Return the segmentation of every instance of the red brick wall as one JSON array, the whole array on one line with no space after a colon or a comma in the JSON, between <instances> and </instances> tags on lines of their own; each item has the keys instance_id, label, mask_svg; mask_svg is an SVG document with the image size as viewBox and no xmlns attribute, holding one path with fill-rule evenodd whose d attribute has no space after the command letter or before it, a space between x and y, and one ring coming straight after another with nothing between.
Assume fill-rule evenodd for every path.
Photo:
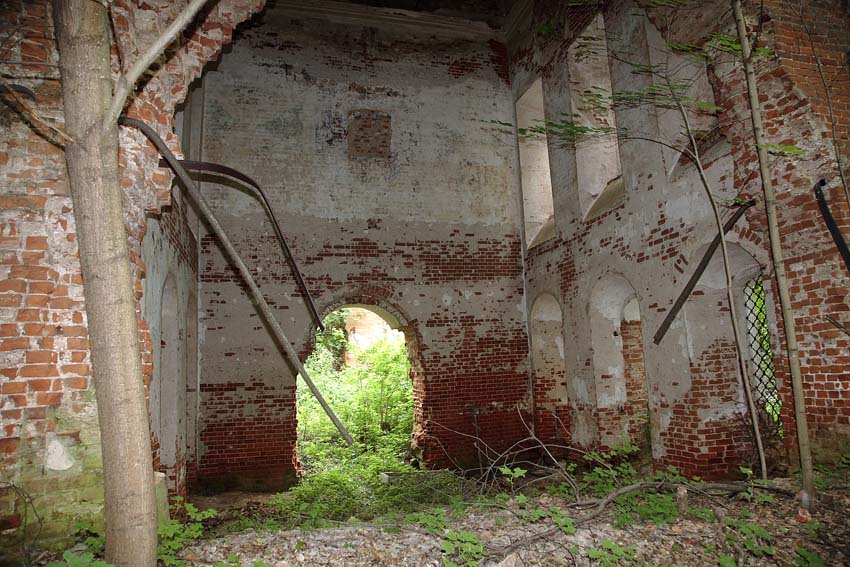
<instances>
[{"instance_id":1,"label":"red brick wall","mask_svg":"<svg viewBox=\"0 0 850 567\"><path fill-rule=\"evenodd\" d=\"M847 369L850 342L824 318L828 314L844 322L848 309L848 275L821 220L811 190L820 177L829 179L828 199L845 234L850 230L847 208L837 178L823 90L808 41L794 12L798 3L767 2L760 41L778 55L758 62L759 82L769 144L796 144L808 153L803 160L771 155L788 271L800 342L809 418L819 452L834 452L850 440L850 411L842 393L849 388ZM589 289L605 270L623 273L636 286L646 327L655 330L693 268L701 249L712 237L712 222L697 185L675 185L684 173L654 167L665 159L652 144L645 143L634 156L620 145L627 182L626 205L588 224L576 219L571 173L570 151L550 144L558 237L529 251L527 267L529 293L558 286L564 306L568 341L573 336L575 364L567 372L577 384L587 383L592 369L586 314ZM658 463L673 464L690 473L717 476L737 472L736 462L747 463L752 458L751 441L725 315L715 322L693 321L682 331L683 313L659 347L648 342L646 370L649 380L654 449ZM764 267L767 282L772 271L746 93L738 65L720 64L708 68L712 91L698 96L713 96L723 109L717 118L731 151L712 156L710 178L730 196L746 192L760 200L729 237ZM845 2L813 2L808 12L824 71L834 82L831 90L846 164L848 89L847 47L850 28ZM567 44L556 34L535 34L512 49L512 72L518 89L534 75L543 76L548 112L570 112L561 105L564 60ZM699 13L679 12L671 26L680 42L697 41L709 20L716 22L729 7L715 3L699 6ZM787 443L794 445L793 410L780 322L774 340ZM572 434L586 441L599 434L582 387L571 391ZM586 14L563 18L554 3L541 3L535 15L537 23L553 16L571 31L573 22L586 21ZM614 21L638 13L630 2L612 2L605 14ZM695 212L687 222L673 204L687 200L689 190L698 192L685 206ZM688 345L689 368L679 368L676 340ZM631 39L635 50L654 40L638 31ZM652 8L652 20L660 25L666 22L665 8ZM727 417L717 418L708 410L726 407ZM752 22L759 3L747 6ZM722 31L735 34L730 18ZM629 123L634 132L644 125ZM771 319L782 322L778 311Z\"/></svg>"},{"instance_id":2,"label":"red brick wall","mask_svg":"<svg viewBox=\"0 0 850 567\"><path fill-rule=\"evenodd\" d=\"M635 446L645 446L647 439L647 429L649 420L648 403L648 391L646 373L644 362L644 349L642 329L640 320L635 321L622 321L620 328L620 332L622 339L624 363L624 376L626 385L627 401L625 412L628 423L629 438Z\"/></svg>"},{"instance_id":3,"label":"red brick wall","mask_svg":"<svg viewBox=\"0 0 850 567\"><path fill-rule=\"evenodd\" d=\"M526 434L517 407L528 416L527 340L522 313L522 272L510 144L487 133L487 120L512 116L503 45L471 34L443 38L444 30L402 32L372 13L360 23L302 19L276 7L240 31L231 51L220 60L219 72L206 77L205 156L245 171L266 188L275 211L320 313L341 303L365 302L400 314L412 352L416 424L413 441L428 464L478 466L473 436L477 431L492 447L505 447ZM260 381L283 398L294 395L292 369L274 345L239 281L211 237L202 238L201 269L202 309L206 329L202 354L203 378L209 386L238 385L234 394L250 407L252 396L243 386ZM307 356L311 340L310 319L265 217L254 199L210 185L204 188L297 350ZM222 408L209 392L203 400L199 478L210 482L230 475L223 460L208 470L205 465L277 427L232 402L229 414L206 415L207 404ZM221 437L218 422L231 423L240 416L252 428ZM293 401L280 404L280 420L292 411ZM296 431L274 431L291 441ZM291 454L280 465L295 466Z\"/></svg>"},{"instance_id":4,"label":"red brick wall","mask_svg":"<svg viewBox=\"0 0 850 567\"><path fill-rule=\"evenodd\" d=\"M14 478L27 489L26 463L40 460L49 432L80 442L80 427L89 427L93 410L83 288L77 256L73 210L69 195L62 150L31 131L4 103L0 125L0 254L0 357L0 470L6 478ZM184 35L181 46L147 82L132 103L128 113L151 123L176 150L177 142L172 131L174 107L184 97L188 84L228 40L233 26L261 6L262 1L224 1L208 12L203 20ZM36 100L31 103L42 115L61 125L62 101L50 10L48 1L10 1L0 7L0 23L11 35L4 45L0 66L11 82L25 86L35 92ZM134 132L122 131L120 152L121 186L125 195L125 217L136 280L137 299L141 297L144 268L139 252L148 214L167 204L172 175L156 167L157 153ZM112 3L117 47L126 69L139 53L141 36L148 42L185 3L170 3L159 11L147 2L116 1ZM140 321L140 342L146 379L150 377L150 338L145 321ZM181 239L181 246L190 262L193 244ZM66 536L70 528L60 527Z\"/></svg>"},{"instance_id":5,"label":"red brick wall","mask_svg":"<svg viewBox=\"0 0 850 567\"><path fill-rule=\"evenodd\" d=\"M686 396L672 405L672 417L669 427L660 434L665 441L666 455L657 461L657 465L674 466L687 475L697 475L705 479L720 478L737 473L738 466L751 464L751 440L745 419L738 416L716 417L706 420L705 415L721 402L735 403L741 395L737 373L737 356L734 344L727 341L718 341L705 350L701 357L691 363L691 388ZM704 449L700 451L694 450L697 445Z\"/></svg>"}]
</instances>

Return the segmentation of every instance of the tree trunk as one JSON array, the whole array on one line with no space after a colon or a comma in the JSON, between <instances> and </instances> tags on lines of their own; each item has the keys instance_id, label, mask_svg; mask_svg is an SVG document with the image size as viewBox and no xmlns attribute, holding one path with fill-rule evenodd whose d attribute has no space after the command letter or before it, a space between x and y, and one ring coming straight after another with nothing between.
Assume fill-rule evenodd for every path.
<instances>
[{"instance_id":1,"label":"tree trunk","mask_svg":"<svg viewBox=\"0 0 850 567\"><path fill-rule=\"evenodd\" d=\"M105 491L106 559L120 567L153 567L156 563L156 520L149 421L141 372L135 302L118 169L118 132L116 124L103 124L112 98L109 19L105 6L93 0L54 0L54 15L60 58L66 129L73 141L66 145L66 156L83 275L94 382L101 434Z\"/></svg>"},{"instance_id":2,"label":"tree trunk","mask_svg":"<svg viewBox=\"0 0 850 567\"><path fill-rule=\"evenodd\" d=\"M816 496L814 481L813 465L805 404L805 398L800 365L795 323L784 265L776 208L776 198L772 183L767 154L762 138L763 126L756 78L752 63L750 48L740 0L731 0L739 39L742 49L742 57L751 110L754 140L757 149L768 223L769 238L785 333L786 348L788 355L794 401L795 416L802 480L803 495L801 505L810 510Z\"/></svg>"}]
</instances>

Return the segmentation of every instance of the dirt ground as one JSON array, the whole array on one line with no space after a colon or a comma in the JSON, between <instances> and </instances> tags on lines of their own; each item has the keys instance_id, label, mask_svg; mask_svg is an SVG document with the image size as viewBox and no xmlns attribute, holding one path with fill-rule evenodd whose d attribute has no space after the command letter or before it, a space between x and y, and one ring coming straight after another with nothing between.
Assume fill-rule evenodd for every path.
<instances>
[{"instance_id":1,"label":"dirt ground","mask_svg":"<svg viewBox=\"0 0 850 567\"><path fill-rule=\"evenodd\" d=\"M556 528L551 517L531 521L529 511L566 508L569 503L545 494L527 502L512 500L503 505L472 506L455 517L450 515L448 525L436 536L420 523L387 525L351 521L338 527L315 530L272 531L249 529L196 543L184 550L183 556L191 567L211 566L233 554L245 567L261 561L272 567L307 566L439 566L462 562L467 556L445 553L443 546L449 532L470 533L483 545L484 556L477 564L483 567L577 566L643 566L696 567L719 566L850 566L850 478L838 479L838 487L820 492L821 500L809 523L800 520L798 504L790 497L774 493L772 502L756 502L743 497L689 495L689 509L701 509L703 513L688 513L662 526L650 521L639 521L623 528L615 527L615 509L609 505L604 513L568 534ZM199 507L220 509L218 526L242 517L262 518L268 507L254 495L234 493L194 500ZM777 485L794 489L792 479L779 480ZM796 550L801 549L816 554L806 557Z\"/></svg>"}]
</instances>

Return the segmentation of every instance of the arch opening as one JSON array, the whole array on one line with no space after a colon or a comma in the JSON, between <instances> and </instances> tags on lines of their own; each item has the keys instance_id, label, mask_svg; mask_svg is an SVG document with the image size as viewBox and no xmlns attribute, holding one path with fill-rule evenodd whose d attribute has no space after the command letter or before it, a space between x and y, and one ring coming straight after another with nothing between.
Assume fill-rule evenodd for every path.
<instances>
[{"instance_id":1,"label":"arch opening","mask_svg":"<svg viewBox=\"0 0 850 567\"><path fill-rule=\"evenodd\" d=\"M535 422L535 432L540 439L552 439L563 438L568 433L569 423L565 359L564 326L561 306L555 297L545 292L534 301L529 318L529 330L531 350L531 376L534 400Z\"/></svg>"},{"instance_id":2,"label":"arch opening","mask_svg":"<svg viewBox=\"0 0 850 567\"><path fill-rule=\"evenodd\" d=\"M597 408L597 422L601 447L609 448L628 443L640 449L642 455L650 455L651 448L648 382L644 360L644 346L640 307L636 292L629 282L621 276L612 275L605 278L593 290L590 308L594 374Z\"/></svg>"},{"instance_id":3,"label":"arch opening","mask_svg":"<svg viewBox=\"0 0 850 567\"><path fill-rule=\"evenodd\" d=\"M414 374L410 360L412 349L399 318L385 308L358 303L340 305L324 317L325 332L317 333L314 350L304 365L328 403L355 439L355 446L349 449L299 376L297 388L297 453L304 475L327 470L347 458L366 453L379 454L395 462L403 463L411 458L411 444L414 428Z\"/></svg>"}]
</instances>

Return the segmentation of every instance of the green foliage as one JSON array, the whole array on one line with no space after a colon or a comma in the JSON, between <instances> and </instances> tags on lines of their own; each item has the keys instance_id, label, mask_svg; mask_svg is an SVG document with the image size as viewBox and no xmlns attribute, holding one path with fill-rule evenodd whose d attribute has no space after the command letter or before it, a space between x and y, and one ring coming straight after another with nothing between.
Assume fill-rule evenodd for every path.
<instances>
[{"instance_id":1,"label":"green foliage","mask_svg":"<svg viewBox=\"0 0 850 567\"><path fill-rule=\"evenodd\" d=\"M231 553L225 562L221 562L221 561L214 563L214 567L242 567L242 563L241 563L236 555ZM269 565L262 561L256 561L252 563L252 567L269 567Z\"/></svg>"},{"instance_id":2,"label":"green foliage","mask_svg":"<svg viewBox=\"0 0 850 567\"><path fill-rule=\"evenodd\" d=\"M816 521L813 521L805 524L801 524L800 529L806 534L809 539L815 540L819 538L822 527L820 523Z\"/></svg>"},{"instance_id":3,"label":"green foliage","mask_svg":"<svg viewBox=\"0 0 850 567\"><path fill-rule=\"evenodd\" d=\"M74 525L75 534L82 542L86 547L88 552L98 556L103 554L105 546L105 535L99 529L89 522L79 522Z\"/></svg>"},{"instance_id":4,"label":"green foliage","mask_svg":"<svg viewBox=\"0 0 850 567\"><path fill-rule=\"evenodd\" d=\"M445 559L445 567L477 567L480 560L485 557L484 547L477 535L468 531L449 531L445 533L441 546L442 551L451 558Z\"/></svg>"},{"instance_id":5,"label":"green foliage","mask_svg":"<svg viewBox=\"0 0 850 567\"><path fill-rule=\"evenodd\" d=\"M513 467L503 466L499 468L499 472L505 477L510 485L512 494L515 490L517 481L525 476L528 471L525 469L518 467Z\"/></svg>"},{"instance_id":6,"label":"green foliage","mask_svg":"<svg viewBox=\"0 0 850 567\"><path fill-rule=\"evenodd\" d=\"M609 540L604 540L600 543L601 547L588 550L587 553L588 557L593 560L593 564L603 567L617 567L623 565L630 565L634 559L636 552L636 546L621 546Z\"/></svg>"},{"instance_id":7,"label":"green foliage","mask_svg":"<svg viewBox=\"0 0 850 567\"><path fill-rule=\"evenodd\" d=\"M356 446L340 452L340 459L337 464L305 477L301 482L287 492L273 496L269 502L277 511L282 526L288 529L296 527L309 528L324 527L353 518L365 520L393 513L397 514L415 511L426 505L448 504L460 493L461 481L451 473L425 473L401 462L393 451L385 448L370 452L365 452L362 446ZM380 475L384 472L397 473L387 482L383 482Z\"/></svg>"},{"instance_id":8,"label":"green foliage","mask_svg":"<svg viewBox=\"0 0 850 567\"><path fill-rule=\"evenodd\" d=\"M282 522L293 522L288 527L299 526L306 529L313 529L330 526L335 522L346 521L368 507L367 493L361 489L359 483L342 468L336 468L313 475L286 493L276 495L268 502L279 511Z\"/></svg>"},{"instance_id":9,"label":"green foliage","mask_svg":"<svg viewBox=\"0 0 850 567\"><path fill-rule=\"evenodd\" d=\"M718 567L737 567L737 562L734 557L727 555L723 554L723 555L718 556Z\"/></svg>"},{"instance_id":10,"label":"green foliage","mask_svg":"<svg viewBox=\"0 0 850 567\"><path fill-rule=\"evenodd\" d=\"M346 342L343 320L342 329L328 325L328 332L323 334L327 339L317 339L317 348L305 365L311 377L334 410L364 451L391 450L400 461L408 450L413 426L413 389L409 374L409 365L403 335L391 335L362 351ZM322 470L346 457L347 451L341 436L306 386L299 380L297 395L297 412L299 427L299 456L306 474ZM359 364L355 367L339 367L338 352L351 352ZM340 336L344 346L339 347Z\"/></svg>"},{"instance_id":11,"label":"green foliage","mask_svg":"<svg viewBox=\"0 0 850 567\"><path fill-rule=\"evenodd\" d=\"M282 529L281 522L275 518L263 517L253 517L247 516L225 521L218 525L205 531L205 536L212 537L219 537L226 534L244 531L251 529L260 532L278 531Z\"/></svg>"},{"instance_id":12,"label":"green foliage","mask_svg":"<svg viewBox=\"0 0 850 567\"><path fill-rule=\"evenodd\" d=\"M717 515L711 509L705 508L688 508L688 514L704 522L713 522L717 521Z\"/></svg>"},{"instance_id":13,"label":"green foliage","mask_svg":"<svg viewBox=\"0 0 850 567\"><path fill-rule=\"evenodd\" d=\"M759 557L766 555L773 555L774 551L772 546L773 536L763 527L753 523L745 521L744 519L727 519L723 522L736 531L727 534L727 542L732 543L741 542L746 550L754 556Z\"/></svg>"},{"instance_id":14,"label":"green foliage","mask_svg":"<svg viewBox=\"0 0 850 567\"><path fill-rule=\"evenodd\" d=\"M158 527L158 544L157 555L160 562L167 567L184 567L186 562L178 558L178 553L182 548L200 538L203 534L204 530L202 522L206 519L212 518L217 514L215 510L200 511L190 503L184 503L182 498L176 498L172 509L177 517L184 512L187 519L185 523L173 518L166 520L161 520Z\"/></svg>"},{"instance_id":15,"label":"green foliage","mask_svg":"<svg viewBox=\"0 0 850 567\"><path fill-rule=\"evenodd\" d=\"M758 144L757 147L764 148L770 153L776 155L782 155L792 157L805 157L806 153L804 150L794 145L764 143L762 144Z\"/></svg>"},{"instance_id":16,"label":"green foliage","mask_svg":"<svg viewBox=\"0 0 850 567\"><path fill-rule=\"evenodd\" d=\"M348 313L344 308L331 313L322 321L325 328L324 332L318 332L316 336L316 344L317 350L321 350L327 352L330 356L335 369L340 369L344 363L345 353L348 346L346 328L346 324Z\"/></svg>"},{"instance_id":17,"label":"green foliage","mask_svg":"<svg viewBox=\"0 0 850 567\"><path fill-rule=\"evenodd\" d=\"M592 469L582 476L581 491L587 491L596 496L604 496L611 493L619 487L636 481L638 476L636 469L628 459L631 455L638 453L640 449L627 440L621 445L617 446L606 452L592 452L584 456L585 461L594 465Z\"/></svg>"},{"instance_id":18,"label":"green foliage","mask_svg":"<svg viewBox=\"0 0 850 567\"><path fill-rule=\"evenodd\" d=\"M630 493L617 499L617 509L615 513L615 526L622 528L632 524L637 520L650 521L658 525L668 525L674 523L679 516L677 504L674 495L649 491L644 493Z\"/></svg>"},{"instance_id":19,"label":"green foliage","mask_svg":"<svg viewBox=\"0 0 850 567\"><path fill-rule=\"evenodd\" d=\"M408 514L404 520L408 523L417 523L424 527L427 531L438 535L443 533L448 526L448 519L445 508L434 508L427 511Z\"/></svg>"},{"instance_id":20,"label":"green foliage","mask_svg":"<svg viewBox=\"0 0 850 567\"><path fill-rule=\"evenodd\" d=\"M555 525L562 532L567 535L575 534L576 530L573 520L559 507L553 506L549 508L548 513L549 517Z\"/></svg>"},{"instance_id":21,"label":"green foliage","mask_svg":"<svg viewBox=\"0 0 850 567\"><path fill-rule=\"evenodd\" d=\"M44 567L114 567L113 565L104 561L96 559L93 553L87 552L78 555L67 550L63 555L63 561L49 563Z\"/></svg>"},{"instance_id":22,"label":"green foliage","mask_svg":"<svg viewBox=\"0 0 850 567\"><path fill-rule=\"evenodd\" d=\"M819 555L804 548L798 547L795 550L797 556L795 559L794 567L826 567L826 565Z\"/></svg>"},{"instance_id":23,"label":"green foliage","mask_svg":"<svg viewBox=\"0 0 850 567\"><path fill-rule=\"evenodd\" d=\"M711 52L730 54L735 56L736 58L740 58L742 53L742 47L736 35L721 33L712 33L706 47ZM769 57L773 56L773 52L770 48L757 46L752 51L752 57Z\"/></svg>"}]
</instances>

